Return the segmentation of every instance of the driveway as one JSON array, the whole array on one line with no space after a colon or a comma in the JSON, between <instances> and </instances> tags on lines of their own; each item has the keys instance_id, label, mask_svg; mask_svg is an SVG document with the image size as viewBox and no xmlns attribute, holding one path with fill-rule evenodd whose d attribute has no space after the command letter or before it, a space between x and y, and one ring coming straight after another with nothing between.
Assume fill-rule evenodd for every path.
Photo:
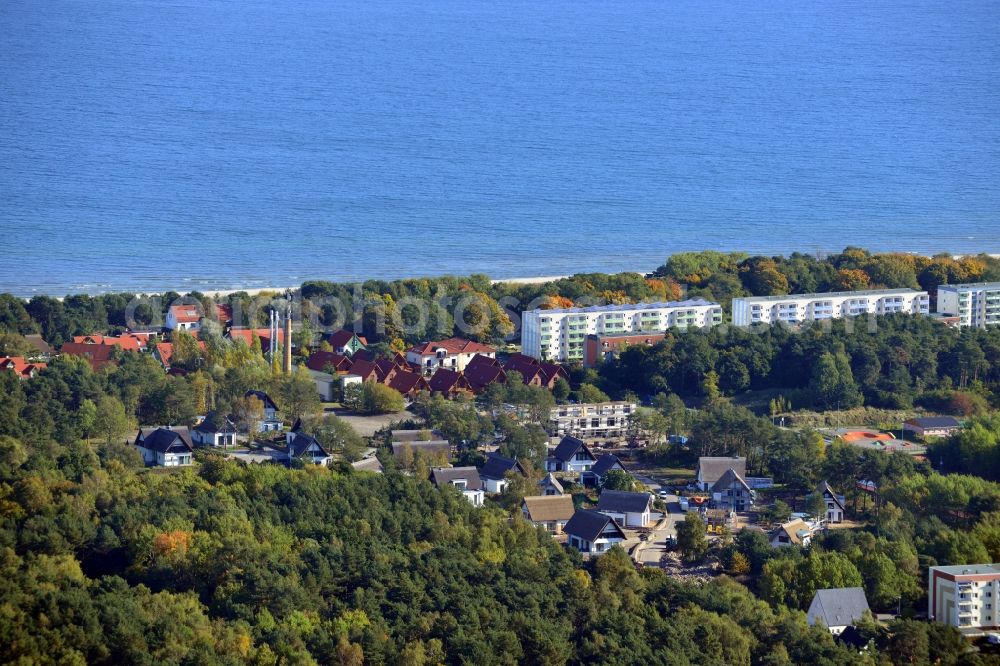
<instances>
[{"instance_id":1,"label":"driveway","mask_svg":"<svg viewBox=\"0 0 1000 666\"><path fill-rule=\"evenodd\" d=\"M667 507L667 511L663 518L659 521L647 540L638 544L632 551L633 560L647 566L659 566L661 556L666 553L668 540L676 538L676 524L684 519L686 514L681 511L678 497L672 493L663 498ZM652 492L658 496L661 489L659 482L652 478L641 475L635 475L636 479L647 486Z\"/></svg>"}]
</instances>

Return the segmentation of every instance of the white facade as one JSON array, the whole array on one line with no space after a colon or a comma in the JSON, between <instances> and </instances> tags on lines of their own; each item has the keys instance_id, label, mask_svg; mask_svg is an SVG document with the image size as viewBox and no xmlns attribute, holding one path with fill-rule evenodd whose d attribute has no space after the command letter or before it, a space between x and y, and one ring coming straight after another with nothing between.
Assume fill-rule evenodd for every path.
<instances>
[{"instance_id":1,"label":"white facade","mask_svg":"<svg viewBox=\"0 0 1000 666\"><path fill-rule=\"evenodd\" d=\"M1000 324L1000 281L991 283L974 283L951 285L940 285L937 292L937 313L959 318L959 325L982 328Z\"/></svg>"},{"instance_id":2,"label":"white facade","mask_svg":"<svg viewBox=\"0 0 1000 666\"><path fill-rule=\"evenodd\" d=\"M627 512L612 510L605 510L601 509L600 512L614 519L620 526L637 528L646 527L651 521L651 512L648 506L644 512Z\"/></svg>"},{"instance_id":3,"label":"white facade","mask_svg":"<svg viewBox=\"0 0 1000 666\"><path fill-rule=\"evenodd\" d=\"M536 359L558 362L578 361L583 359L585 338L589 335L607 335L650 332L661 332L669 328L706 327L722 323L722 309L720 305L699 298L684 301L630 304L526 311L522 315L521 352Z\"/></svg>"},{"instance_id":4,"label":"white facade","mask_svg":"<svg viewBox=\"0 0 1000 666\"><path fill-rule=\"evenodd\" d=\"M179 330L196 331L200 330L201 316L198 307L193 305L179 305L168 308L165 320L165 325L168 330Z\"/></svg>"},{"instance_id":5,"label":"white facade","mask_svg":"<svg viewBox=\"0 0 1000 666\"><path fill-rule=\"evenodd\" d=\"M616 402L571 404L553 407L550 414L549 427L550 434L555 436L572 435L582 439L607 438L617 438L624 437L631 420L637 409L637 403L623 401Z\"/></svg>"},{"instance_id":6,"label":"white facade","mask_svg":"<svg viewBox=\"0 0 1000 666\"><path fill-rule=\"evenodd\" d=\"M175 466L186 466L192 464L192 454L189 452L176 453L172 452L168 453L164 453L149 449L142 446L137 446L145 464L152 466L164 466L168 467Z\"/></svg>"},{"instance_id":7,"label":"white facade","mask_svg":"<svg viewBox=\"0 0 1000 666\"><path fill-rule=\"evenodd\" d=\"M898 312L913 314L929 314L929 297L926 291L907 289L887 289L862 291L803 294L776 296L736 298L732 300L732 323L736 326L747 326L760 323L765 324L785 323L790 324L866 315L882 315Z\"/></svg>"},{"instance_id":8,"label":"white facade","mask_svg":"<svg viewBox=\"0 0 1000 666\"><path fill-rule=\"evenodd\" d=\"M998 627L998 603L1000 599L1000 564L969 565L930 567L928 574L928 619L960 628L980 629Z\"/></svg>"}]
</instances>

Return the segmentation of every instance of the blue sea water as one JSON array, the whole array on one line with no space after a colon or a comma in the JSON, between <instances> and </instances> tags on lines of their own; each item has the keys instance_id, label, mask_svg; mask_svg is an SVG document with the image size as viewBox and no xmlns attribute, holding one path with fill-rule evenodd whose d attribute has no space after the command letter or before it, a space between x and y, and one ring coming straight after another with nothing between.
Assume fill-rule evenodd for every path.
<instances>
[{"instance_id":1,"label":"blue sea water","mask_svg":"<svg viewBox=\"0 0 1000 666\"><path fill-rule=\"evenodd\" d=\"M996 0L817 0L629 0L3 0L0 4L0 227L4 241L0 289L23 294L291 285L308 278L346 279L482 272L498 277L655 268L671 252L704 248L771 253L837 251L848 245L929 253L1000 252L1000 8Z\"/></svg>"}]
</instances>

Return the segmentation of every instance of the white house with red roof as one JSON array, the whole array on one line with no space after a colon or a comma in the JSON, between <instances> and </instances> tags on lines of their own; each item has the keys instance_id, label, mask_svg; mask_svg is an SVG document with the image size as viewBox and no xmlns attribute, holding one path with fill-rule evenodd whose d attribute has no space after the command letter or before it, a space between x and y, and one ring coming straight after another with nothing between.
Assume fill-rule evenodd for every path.
<instances>
[{"instance_id":1,"label":"white house with red roof","mask_svg":"<svg viewBox=\"0 0 1000 666\"><path fill-rule=\"evenodd\" d=\"M37 363L31 362L22 357L18 356L12 357L8 356L0 357L0 369L14 372L21 379L28 379L33 377L41 370L48 366L46 363Z\"/></svg>"},{"instance_id":2,"label":"white house with red roof","mask_svg":"<svg viewBox=\"0 0 1000 666\"><path fill-rule=\"evenodd\" d=\"M457 337L453 337L445 340L427 342L416 345L406 351L406 361L411 364L420 368L420 372L426 376L431 376L440 368L461 373L477 354L491 358L496 358L496 349L488 345Z\"/></svg>"},{"instance_id":3,"label":"white house with red roof","mask_svg":"<svg viewBox=\"0 0 1000 666\"><path fill-rule=\"evenodd\" d=\"M201 309L197 304L184 304L182 305L173 305L168 308L165 325L168 330L177 330L181 329L189 331L196 331L200 329L202 316Z\"/></svg>"}]
</instances>

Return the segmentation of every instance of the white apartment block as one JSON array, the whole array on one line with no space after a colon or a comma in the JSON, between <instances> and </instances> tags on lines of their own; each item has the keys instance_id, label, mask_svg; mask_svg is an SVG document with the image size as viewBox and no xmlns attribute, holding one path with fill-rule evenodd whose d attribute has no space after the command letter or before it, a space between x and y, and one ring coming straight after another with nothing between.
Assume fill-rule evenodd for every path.
<instances>
[{"instance_id":1,"label":"white apartment block","mask_svg":"<svg viewBox=\"0 0 1000 666\"><path fill-rule=\"evenodd\" d=\"M661 332L669 328L706 327L722 323L722 310L721 305L698 298L682 301L629 304L525 311L522 315L521 349L523 354L537 359L558 362L580 361L583 357L584 339L591 334L608 335L650 332Z\"/></svg>"},{"instance_id":2,"label":"white apartment block","mask_svg":"<svg viewBox=\"0 0 1000 666\"><path fill-rule=\"evenodd\" d=\"M732 323L736 326L747 326L758 323L771 324L780 322L791 324L864 315L882 315L898 312L913 314L929 314L929 297L926 291L903 289L893 289L821 293L758 297L735 298L732 302Z\"/></svg>"},{"instance_id":3,"label":"white apartment block","mask_svg":"<svg viewBox=\"0 0 1000 666\"><path fill-rule=\"evenodd\" d=\"M938 286L937 295L937 313L959 318L959 326L983 327L1000 324L1000 281L990 283L974 283Z\"/></svg>"},{"instance_id":4,"label":"white apartment block","mask_svg":"<svg viewBox=\"0 0 1000 666\"><path fill-rule=\"evenodd\" d=\"M973 629L994 628L998 626L997 604L1000 599L1000 564L971 564L948 566L930 567L928 574L928 619L963 629Z\"/></svg>"},{"instance_id":5,"label":"white apartment block","mask_svg":"<svg viewBox=\"0 0 1000 666\"><path fill-rule=\"evenodd\" d=\"M570 435L584 440L605 439L617 439L625 436L631 420L637 409L637 403L623 401L560 405L551 409L549 424L549 433L554 436Z\"/></svg>"}]
</instances>

